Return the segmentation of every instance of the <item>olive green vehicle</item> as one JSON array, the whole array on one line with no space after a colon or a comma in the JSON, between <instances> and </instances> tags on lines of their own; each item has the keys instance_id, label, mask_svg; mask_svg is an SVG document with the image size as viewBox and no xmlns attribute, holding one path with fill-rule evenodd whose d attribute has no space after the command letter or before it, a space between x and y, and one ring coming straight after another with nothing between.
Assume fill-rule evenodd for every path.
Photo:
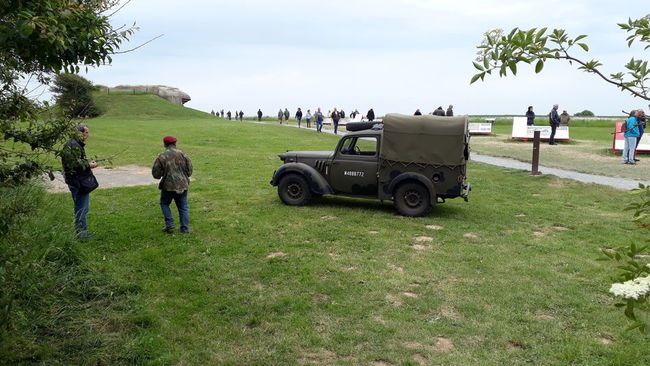
<instances>
[{"instance_id":1,"label":"olive green vehicle","mask_svg":"<svg viewBox=\"0 0 650 366\"><path fill-rule=\"evenodd\" d=\"M468 116L449 117L431 116L410 116L388 113L380 124L364 123L348 124L348 130L367 128L348 133L342 137L334 151L290 151L278 155L284 164L276 170L270 183L278 188L279 197L285 204L299 206L307 204L312 197L328 194L393 201L397 210L401 215L414 217L428 215L434 204L444 202L449 198L463 197L467 202L471 187L466 178L466 163L469 158Z\"/></svg>"}]
</instances>

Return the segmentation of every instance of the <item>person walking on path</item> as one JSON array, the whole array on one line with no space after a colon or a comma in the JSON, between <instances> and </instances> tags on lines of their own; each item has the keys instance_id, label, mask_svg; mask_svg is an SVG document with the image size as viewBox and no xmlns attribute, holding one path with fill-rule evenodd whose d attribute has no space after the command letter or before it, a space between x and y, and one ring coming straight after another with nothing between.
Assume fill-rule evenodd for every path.
<instances>
[{"instance_id":1,"label":"person walking on path","mask_svg":"<svg viewBox=\"0 0 650 366\"><path fill-rule=\"evenodd\" d=\"M65 181L71 193L74 205L74 221L77 237L81 239L87 239L95 234L87 231L87 215L89 211L90 192L98 186L91 170L98 166L96 162L87 159L85 151L85 143L89 136L89 129L86 124L82 123L76 126L79 135L69 140L64 147L61 156Z\"/></svg>"},{"instance_id":2,"label":"person walking on path","mask_svg":"<svg viewBox=\"0 0 650 366\"><path fill-rule=\"evenodd\" d=\"M244 112L241 110L239 112L239 117L240 121L243 121Z\"/></svg>"},{"instance_id":3,"label":"person walking on path","mask_svg":"<svg viewBox=\"0 0 650 366\"><path fill-rule=\"evenodd\" d=\"M370 122L374 121L375 117L375 114L373 109L371 107L367 113L366 117Z\"/></svg>"},{"instance_id":4,"label":"person walking on path","mask_svg":"<svg viewBox=\"0 0 650 366\"><path fill-rule=\"evenodd\" d=\"M189 233L189 211L187 198L190 180L193 170L192 163L189 157L184 153L176 148L177 139L172 136L165 136L163 140L165 151L159 154L154 162L152 169L152 174L155 179L160 179L159 188L161 190L160 203L165 223L164 232L169 233L173 232L175 225L170 206L173 199L179 212L179 219L181 226L181 233Z\"/></svg>"},{"instance_id":5,"label":"person walking on path","mask_svg":"<svg viewBox=\"0 0 650 366\"><path fill-rule=\"evenodd\" d=\"M317 130L318 133L322 132L323 122L324 119L320 106L315 113L315 119Z\"/></svg>"},{"instance_id":6,"label":"person walking on path","mask_svg":"<svg viewBox=\"0 0 650 366\"><path fill-rule=\"evenodd\" d=\"M307 128L310 128L311 121L312 117L312 115L309 109L308 109L305 116Z\"/></svg>"},{"instance_id":7,"label":"person walking on path","mask_svg":"<svg viewBox=\"0 0 650 366\"><path fill-rule=\"evenodd\" d=\"M298 127L300 128L301 126L301 122L303 114L300 107L299 107L296 112L295 117L298 123Z\"/></svg>"},{"instance_id":8,"label":"person walking on path","mask_svg":"<svg viewBox=\"0 0 650 366\"><path fill-rule=\"evenodd\" d=\"M288 123L290 115L290 113L287 108L285 108L284 113L284 120Z\"/></svg>"},{"instance_id":9,"label":"person walking on path","mask_svg":"<svg viewBox=\"0 0 650 366\"><path fill-rule=\"evenodd\" d=\"M262 109L258 109L257 113L258 119L258 121L261 121L263 114L261 110Z\"/></svg>"},{"instance_id":10,"label":"person walking on path","mask_svg":"<svg viewBox=\"0 0 650 366\"><path fill-rule=\"evenodd\" d=\"M416 112L415 110L414 116L421 116L422 114L420 110L421 109L416 109Z\"/></svg>"},{"instance_id":11,"label":"person walking on path","mask_svg":"<svg viewBox=\"0 0 650 366\"><path fill-rule=\"evenodd\" d=\"M560 119L559 115L557 111L559 107L557 104L554 104L552 109L550 113L549 114L549 123L551 127L551 134L549 140L549 145L556 145L555 138L556 130L557 128L560 124Z\"/></svg>"},{"instance_id":12,"label":"person walking on path","mask_svg":"<svg viewBox=\"0 0 650 366\"><path fill-rule=\"evenodd\" d=\"M224 118L224 112L223 108L220 112L221 119L222 118Z\"/></svg>"},{"instance_id":13,"label":"person walking on path","mask_svg":"<svg viewBox=\"0 0 650 366\"><path fill-rule=\"evenodd\" d=\"M232 114L230 110L229 112L228 110L227 115L228 120L232 120L231 119Z\"/></svg>"},{"instance_id":14,"label":"person walking on path","mask_svg":"<svg viewBox=\"0 0 650 366\"><path fill-rule=\"evenodd\" d=\"M449 105L448 109L446 111L446 116L452 116L454 115L453 110L453 105Z\"/></svg>"},{"instance_id":15,"label":"person walking on path","mask_svg":"<svg viewBox=\"0 0 650 366\"><path fill-rule=\"evenodd\" d=\"M527 111L525 114L525 115L527 119L527 125L529 126L534 126L535 114L533 110L533 106L529 106Z\"/></svg>"},{"instance_id":16,"label":"person walking on path","mask_svg":"<svg viewBox=\"0 0 650 366\"><path fill-rule=\"evenodd\" d=\"M278 119L280 123L281 125L282 123L283 117L284 115L282 110L280 107L278 114Z\"/></svg>"},{"instance_id":17,"label":"person walking on path","mask_svg":"<svg viewBox=\"0 0 650 366\"><path fill-rule=\"evenodd\" d=\"M335 107L333 111L331 114L332 121L334 129L334 133L337 134L338 126L340 118L340 114Z\"/></svg>"}]
</instances>

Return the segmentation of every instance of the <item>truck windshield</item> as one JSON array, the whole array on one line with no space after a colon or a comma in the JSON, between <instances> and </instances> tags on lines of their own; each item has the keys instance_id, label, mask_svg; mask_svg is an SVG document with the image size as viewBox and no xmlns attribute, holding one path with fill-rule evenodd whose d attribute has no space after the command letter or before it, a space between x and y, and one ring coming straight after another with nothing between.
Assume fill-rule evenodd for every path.
<instances>
[{"instance_id":1,"label":"truck windshield","mask_svg":"<svg viewBox=\"0 0 650 366\"><path fill-rule=\"evenodd\" d=\"M343 143L341 147L341 153L349 155L359 155L372 156L376 154L377 150L377 137L351 137L346 139Z\"/></svg>"}]
</instances>

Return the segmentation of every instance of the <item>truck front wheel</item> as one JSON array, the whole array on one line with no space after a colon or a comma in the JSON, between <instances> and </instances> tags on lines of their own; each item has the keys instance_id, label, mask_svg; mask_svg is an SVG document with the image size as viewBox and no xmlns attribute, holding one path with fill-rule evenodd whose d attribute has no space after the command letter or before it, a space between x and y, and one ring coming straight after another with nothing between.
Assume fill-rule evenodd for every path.
<instances>
[{"instance_id":1,"label":"truck front wheel","mask_svg":"<svg viewBox=\"0 0 650 366\"><path fill-rule=\"evenodd\" d=\"M416 182L407 182L398 186L394 195L394 203L397 210L401 215L411 217L419 217L427 215L430 211L432 207L430 200L430 194L427 188L421 184Z\"/></svg>"},{"instance_id":2,"label":"truck front wheel","mask_svg":"<svg viewBox=\"0 0 650 366\"><path fill-rule=\"evenodd\" d=\"M278 194L280 198L285 204L295 206L302 206L308 203L311 198L311 192L308 184L304 177L298 174L290 173L281 178L278 185Z\"/></svg>"}]
</instances>

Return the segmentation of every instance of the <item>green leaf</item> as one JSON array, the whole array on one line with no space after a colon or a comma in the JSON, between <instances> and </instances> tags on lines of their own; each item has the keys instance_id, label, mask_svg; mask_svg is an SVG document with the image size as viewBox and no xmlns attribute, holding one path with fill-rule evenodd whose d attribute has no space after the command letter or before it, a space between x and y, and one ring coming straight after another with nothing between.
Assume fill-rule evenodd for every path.
<instances>
[{"instance_id":1,"label":"green leaf","mask_svg":"<svg viewBox=\"0 0 650 366\"><path fill-rule=\"evenodd\" d=\"M508 66L513 74L514 75L516 75L517 71L517 68L516 63L517 62L513 61L509 63Z\"/></svg>"},{"instance_id":2,"label":"green leaf","mask_svg":"<svg viewBox=\"0 0 650 366\"><path fill-rule=\"evenodd\" d=\"M538 61L535 67L535 71L536 73L540 73L542 70L544 66L544 62L542 60L538 60Z\"/></svg>"},{"instance_id":3,"label":"green leaf","mask_svg":"<svg viewBox=\"0 0 650 366\"><path fill-rule=\"evenodd\" d=\"M578 44L583 50L588 52L589 50L589 48L587 44L583 43L578 43Z\"/></svg>"},{"instance_id":4,"label":"green leaf","mask_svg":"<svg viewBox=\"0 0 650 366\"><path fill-rule=\"evenodd\" d=\"M482 66L476 62L473 62L474 67L478 70L480 71L484 71L484 70L483 66Z\"/></svg>"},{"instance_id":5,"label":"green leaf","mask_svg":"<svg viewBox=\"0 0 650 366\"><path fill-rule=\"evenodd\" d=\"M479 74L475 74L472 78L470 82L470 84L472 84L478 80L478 79L483 77L485 73L477 73Z\"/></svg>"}]
</instances>

